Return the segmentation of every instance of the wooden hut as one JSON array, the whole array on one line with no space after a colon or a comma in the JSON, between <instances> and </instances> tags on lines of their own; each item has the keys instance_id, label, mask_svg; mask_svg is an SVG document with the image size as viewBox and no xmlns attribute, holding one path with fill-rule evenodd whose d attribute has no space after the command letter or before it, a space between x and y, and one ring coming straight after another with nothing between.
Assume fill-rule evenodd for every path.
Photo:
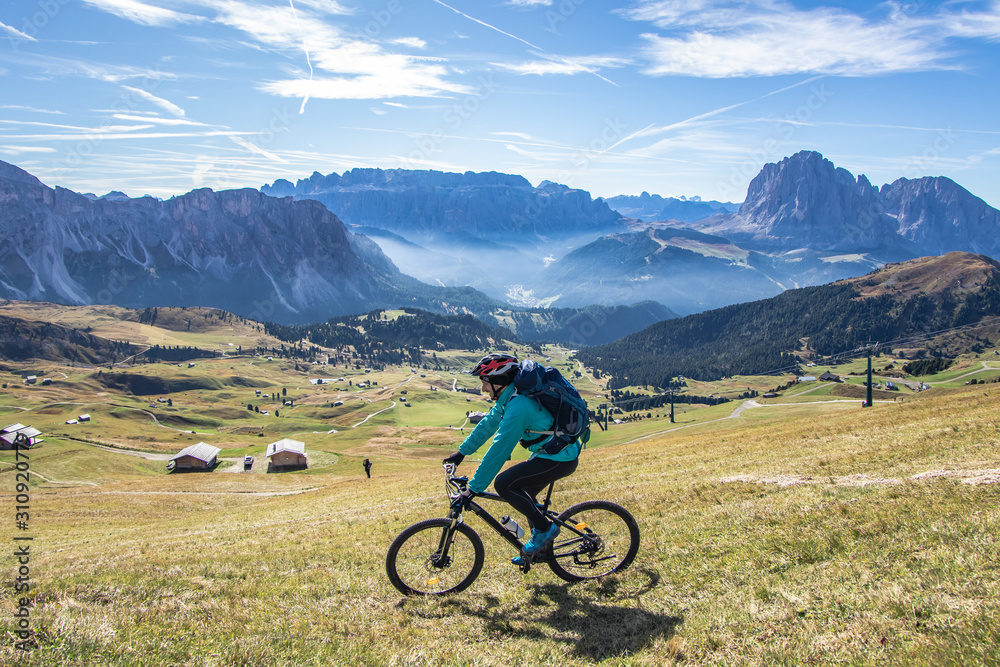
<instances>
[{"instance_id":1,"label":"wooden hut","mask_svg":"<svg viewBox=\"0 0 1000 667\"><path fill-rule=\"evenodd\" d=\"M266 450L266 455L269 460L269 466L275 470L302 468L308 467L308 460L304 443L286 438L269 444Z\"/></svg>"},{"instance_id":2,"label":"wooden hut","mask_svg":"<svg viewBox=\"0 0 1000 667\"><path fill-rule=\"evenodd\" d=\"M181 450L178 454L171 458L168 464L168 469L180 471L185 470L210 470L214 468L217 463L217 457L221 450L204 442L200 442L194 445L191 445ZM170 462L174 466L169 466Z\"/></svg>"},{"instance_id":3,"label":"wooden hut","mask_svg":"<svg viewBox=\"0 0 1000 667\"><path fill-rule=\"evenodd\" d=\"M40 437L41 431L30 426L26 426L19 423L15 423L3 429L0 429L0 449L5 450L13 450L17 441L20 440L20 447L30 448L43 441Z\"/></svg>"}]
</instances>

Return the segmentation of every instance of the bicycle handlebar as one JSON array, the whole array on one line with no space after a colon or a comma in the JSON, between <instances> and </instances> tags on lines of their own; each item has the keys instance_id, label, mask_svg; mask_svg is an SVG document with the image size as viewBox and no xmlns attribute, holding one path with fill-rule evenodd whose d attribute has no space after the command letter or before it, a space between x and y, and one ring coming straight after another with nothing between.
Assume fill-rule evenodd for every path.
<instances>
[{"instance_id":1,"label":"bicycle handlebar","mask_svg":"<svg viewBox=\"0 0 1000 667\"><path fill-rule=\"evenodd\" d=\"M446 483L446 489L449 496L454 501L467 486L468 481L468 477L459 477L454 474L457 469L457 465L450 463L442 464L447 476Z\"/></svg>"}]
</instances>

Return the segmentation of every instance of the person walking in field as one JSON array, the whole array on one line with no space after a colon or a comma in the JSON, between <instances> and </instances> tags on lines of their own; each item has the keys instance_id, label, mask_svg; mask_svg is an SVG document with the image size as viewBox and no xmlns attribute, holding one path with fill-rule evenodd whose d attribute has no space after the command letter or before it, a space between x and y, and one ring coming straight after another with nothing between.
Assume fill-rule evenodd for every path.
<instances>
[{"instance_id":1,"label":"person walking in field","mask_svg":"<svg viewBox=\"0 0 1000 667\"><path fill-rule=\"evenodd\" d=\"M493 442L467 486L470 495L483 493L492 481L496 493L526 518L531 528L531 536L523 548L524 556L540 552L558 535L560 528L546 517L537 505L536 496L552 482L570 475L576 470L582 443L577 439L556 453L550 454L540 451L543 438L536 438L535 434L553 431L554 416L531 397L516 393L513 382L521 366L515 356L503 353L493 353L482 358L470 373L481 379L483 391L496 403L460 445L458 450L443 461L458 466L467 455L475 454L492 435ZM520 442L532 452L532 456L500 473L503 464L510 459L513 449ZM519 566L524 562L523 554L511 560Z\"/></svg>"},{"instance_id":2,"label":"person walking in field","mask_svg":"<svg viewBox=\"0 0 1000 667\"><path fill-rule=\"evenodd\" d=\"M371 471L372 464L368 458L366 458L365 460L364 458L363 466L365 470L367 477L367 478L371 478L370 469Z\"/></svg>"}]
</instances>

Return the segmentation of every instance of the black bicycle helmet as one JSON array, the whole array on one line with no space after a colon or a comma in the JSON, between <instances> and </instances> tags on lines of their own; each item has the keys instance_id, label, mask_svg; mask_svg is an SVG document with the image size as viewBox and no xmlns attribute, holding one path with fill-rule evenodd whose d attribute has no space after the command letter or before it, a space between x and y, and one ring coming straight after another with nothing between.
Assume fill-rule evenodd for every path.
<instances>
[{"instance_id":1,"label":"black bicycle helmet","mask_svg":"<svg viewBox=\"0 0 1000 667\"><path fill-rule=\"evenodd\" d=\"M493 384L505 386L511 384L519 369L519 362L515 356L504 353L492 353L482 358L470 373L481 378L482 380Z\"/></svg>"}]
</instances>

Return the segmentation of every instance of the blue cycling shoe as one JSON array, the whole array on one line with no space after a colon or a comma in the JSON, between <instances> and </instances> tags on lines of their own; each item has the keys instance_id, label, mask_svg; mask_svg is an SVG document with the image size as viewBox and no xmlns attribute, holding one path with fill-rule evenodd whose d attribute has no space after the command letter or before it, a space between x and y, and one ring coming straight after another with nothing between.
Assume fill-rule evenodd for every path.
<instances>
[{"instance_id":1,"label":"blue cycling shoe","mask_svg":"<svg viewBox=\"0 0 1000 667\"><path fill-rule=\"evenodd\" d=\"M533 528L531 537L522 549L524 554L533 554L541 551L553 541L560 531L559 526L553 523L548 531L540 531Z\"/></svg>"}]
</instances>

